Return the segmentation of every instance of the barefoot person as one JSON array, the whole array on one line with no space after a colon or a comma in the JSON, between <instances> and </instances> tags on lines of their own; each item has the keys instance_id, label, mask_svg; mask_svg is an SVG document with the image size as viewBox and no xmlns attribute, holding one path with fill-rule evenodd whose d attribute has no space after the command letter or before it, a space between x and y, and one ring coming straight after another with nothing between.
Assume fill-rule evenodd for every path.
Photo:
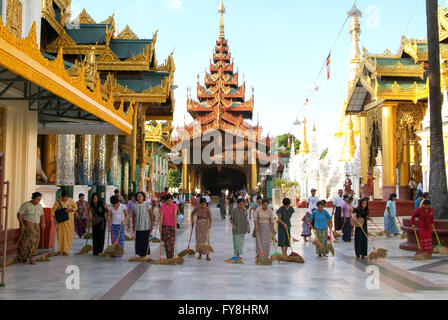
<instances>
[{"instance_id":1,"label":"barefoot person","mask_svg":"<svg viewBox=\"0 0 448 320\"><path fill-rule=\"evenodd\" d=\"M92 195L89 212L89 220L92 226L92 233L93 255L97 256L103 252L104 248L105 239L106 223L106 215L107 207L100 199L98 193L93 193Z\"/></svg>"},{"instance_id":2,"label":"barefoot person","mask_svg":"<svg viewBox=\"0 0 448 320\"><path fill-rule=\"evenodd\" d=\"M55 218L55 222L57 230L58 251L58 255L62 254L62 255L66 256L70 252L74 235L74 214L78 209L76 204L73 199L68 197L68 192L64 189L61 193L61 198L56 201L52 209L52 214ZM68 220L58 223L55 216L56 211L60 209L65 209L65 211L68 215Z\"/></svg>"},{"instance_id":3,"label":"barefoot person","mask_svg":"<svg viewBox=\"0 0 448 320\"><path fill-rule=\"evenodd\" d=\"M200 204L199 208L195 208L192 212L191 217L192 228L194 224L194 219L196 216L196 226L195 230L196 244L196 250L199 254L198 260L202 260L202 255L205 254L207 261L211 261L210 256L210 252L207 250L199 250L198 246L205 243L210 244L210 232L212 224L212 214L211 209L207 207L207 203L206 199L202 198L200 200Z\"/></svg>"},{"instance_id":4,"label":"barefoot person","mask_svg":"<svg viewBox=\"0 0 448 320\"><path fill-rule=\"evenodd\" d=\"M255 233L258 238L256 242L256 253L258 258L261 254L260 248L262 250L263 254L268 257L270 256L270 246L273 234L275 234L275 227L274 229L275 220L273 211L269 207L269 202L267 199L263 199L260 207L255 210L254 217L254 222L256 233Z\"/></svg>"},{"instance_id":5,"label":"barefoot person","mask_svg":"<svg viewBox=\"0 0 448 320\"><path fill-rule=\"evenodd\" d=\"M230 222L232 226L233 232L233 238L234 252L239 259L243 253L244 242L244 238L245 234L250 233L250 229L247 210L245 206L245 202L244 198L240 198L237 203L237 207L231 212Z\"/></svg>"},{"instance_id":6,"label":"barefoot person","mask_svg":"<svg viewBox=\"0 0 448 320\"><path fill-rule=\"evenodd\" d=\"M328 251L327 245L328 237L328 227L332 228L331 223L332 225L332 219L330 215L324 208L324 204L321 200L317 204L317 209L313 211L310 218L310 222L313 223L317 238L322 243L324 247L320 250L316 245L316 252L319 257L327 257Z\"/></svg>"},{"instance_id":7,"label":"barefoot person","mask_svg":"<svg viewBox=\"0 0 448 320\"><path fill-rule=\"evenodd\" d=\"M40 233L39 224L43 231L45 228L45 222L43 209L40 203L43 195L37 192L32 194L32 199L22 204L17 215L20 225L19 240L17 250L18 261L35 265L35 256L37 256L41 232Z\"/></svg>"},{"instance_id":8,"label":"barefoot person","mask_svg":"<svg viewBox=\"0 0 448 320\"><path fill-rule=\"evenodd\" d=\"M396 214L396 202L397 196L395 193L391 194L390 193L390 197L387 202L386 209L384 213L384 223L385 231L389 234L395 236L397 236L399 233L395 220Z\"/></svg>"},{"instance_id":9,"label":"barefoot person","mask_svg":"<svg viewBox=\"0 0 448 320\"><path fill-rule=\"evenodd\" d=\"M290 220L295 211L291 206L291 202L289 198L284 198L282 202L284 205L277 210L278 220L278 246L282 248L283 255L287 255L287 251L290 246L290 240L288 235L291 235L291 224Z\"/></svg>"},{"instance_id":10,"label":"barefoot person","mask_svg":"<svg viewBox=\"0 0 448 320\"><path fill-rule=\"evenodd\" d=\"M178 210L177 205L173 201L173 196L168 194L165 198L165 203L161 205L160 215L161 223L159 220L161 239L163 241L166 253L166 258L170 259L174 257L174 249L176 237L177 212Z\"/></svg>"},{"instance_id":11,"label":"barefoot person","mask_svg":"<svg viewBox=\"0 0 448 320\"><path fill-rule=\"evenodd\" d=\"M369 216L369 211L368 204L369 198L364 198L359 202L358 206L354 211L354 215L356 218L360 218L364 219L364 223L361 231L361 227L356 227L355 230L355 245L354 243L355 249L355 253L356 257L364 259L367 255L368 247L368 238L365 236L368 235L368 229L367 220Z\"/></svg>"},{"instance_id":12,"label":"barefoot person","mask_svg":"<svg viewBox=\"0 0 448 320\"><path fill-rule=\"evenodd\" d=\"M115 243L118 238L118 243L124 250L125 236L125 225L128 219L128 213L127 208L124 204L120 203L119 196L113 196L109 199L111 204L108 208L107 217L108 224L111 226L112 236L112 242Z\"/></svg>"},{"instance_id":13,"label":"barefoot person","mask_svg":"<svg viewBox=\"0 0 448 320\"><path fill-rule=\"evenodd\" d=\"M150 254L149 245L149 240L151 232L153 228L154 223L154 219L153 210L151 210L151 203L146 201L146 195L142 192L138 192L136 198L137 196L137 203L134 204L132 211L132 221L134 221L134 226L136 235L135 242L135 256L145 257Z\"/></svg>"},{"instance_id":14,"label":"barefoot person","mask_svg":"<svg viewBox=\"0 0 448 320\"><path fill-rule=\"evenodd\" d=\"M431 204L430 200L424 200L422 206L413 213L411 219L411 224L413 229L415 229L415 219L418 218L418 229L420 246L422 251L426 252L431 256L433 252L432 241L432 234L434 227L434 212L432 207L431 209Z\"/></svg>"}]
</instances>

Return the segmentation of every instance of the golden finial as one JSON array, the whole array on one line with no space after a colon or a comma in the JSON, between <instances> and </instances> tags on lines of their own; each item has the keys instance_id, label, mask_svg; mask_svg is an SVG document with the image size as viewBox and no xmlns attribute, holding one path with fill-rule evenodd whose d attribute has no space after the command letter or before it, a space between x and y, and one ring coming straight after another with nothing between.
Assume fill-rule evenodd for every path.
<instances>
[{"instance_id":1,"label":"golden finial","mask_svg":"<svg viewBox=\"0 0 448 320\"><path fill-rule=\"evenodd\" d=\"M224 14L226 11L225 6L224 8L223 0L221 0L221 2L218 11L221 15L220 27L220 31L219 40L223 40L225 39L224 26Z\"/></svg>"},{"instance_id":2,"label":"golden finial","mask_svg":"<svg viewBox=\"0 0 448 320\"><path fill-rule=\"evenodd\" d=\"M303 140L300 147L300 151L299 154L302 155L306 155L310 153L309 144L308 146L307 137L306 123L306 119L304 116L303 123Z\"/></svg>"}]
</instances>

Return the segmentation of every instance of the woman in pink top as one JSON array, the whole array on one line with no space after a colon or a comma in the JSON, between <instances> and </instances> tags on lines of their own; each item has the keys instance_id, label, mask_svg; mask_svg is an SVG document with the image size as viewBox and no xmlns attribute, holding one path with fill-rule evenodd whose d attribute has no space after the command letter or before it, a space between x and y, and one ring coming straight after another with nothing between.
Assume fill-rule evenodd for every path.
<instances>
[{"instance_id":1,"label":"woman in pink top","mask_svg":"<svg viewBox=\"0 0 448 320\"><path fill-rule=\"evenodd\" d=\"M159 221L161 238L164 243L167 258L170 259L174 257L174 249L176 233L177 215L177 205L173 201L173 196L169 195L165 197L165 203L161 206L160 213Z\"/></svg>"}]
</instances>

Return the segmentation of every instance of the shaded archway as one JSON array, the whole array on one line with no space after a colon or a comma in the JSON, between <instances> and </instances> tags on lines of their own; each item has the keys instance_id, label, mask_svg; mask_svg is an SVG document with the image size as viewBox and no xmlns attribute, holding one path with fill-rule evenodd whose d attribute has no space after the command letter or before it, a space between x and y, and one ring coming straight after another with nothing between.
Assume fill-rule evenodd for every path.
<instances>
[{"instance_id":1,"label":"shaded archway","mask_svg":"<svg viewBox=\"0 0 448 320\"><path fill-rule=\"evenodd\" d=\"M202 170L202 184L204 189L210 191L212 195L219 195L220 191L224 189L235 190L239 190L247 186L247 176L245 172L241 169L230 167L210 167Z\"/></svg>"}]
</instances>

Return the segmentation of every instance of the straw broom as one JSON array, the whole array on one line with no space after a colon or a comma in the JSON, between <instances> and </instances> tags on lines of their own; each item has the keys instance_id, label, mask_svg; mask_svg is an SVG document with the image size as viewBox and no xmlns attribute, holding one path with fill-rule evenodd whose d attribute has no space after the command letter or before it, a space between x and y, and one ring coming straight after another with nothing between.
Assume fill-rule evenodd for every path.
<instances>
[{"instance_id":1,"label":"straw broom","mask_svg":"<svg viewBox=\"0 0 448 320\"><path fill-rule=\"evenodd\" d=\"M258 243L260 250L260 256L256 258L256 264L259 265L272 265L272 261L270 260L265 256L264 256L262 248L261 243L259 236L258 230L256 230L256 234Z\"/></svg>"},{"instance_id":2,"label":"straw broom","mask_svg":"<svg viewBox=\"0 0 448 320\"><path fill-rule=\"evenodd\" d=\"M387 258L388 252L388 250L381 248L375 249L377 248L373 247L373 251L369 253L368 257L369 263L372 263L378 260L378 259L382 259ZM363 233L366 237L369 242L369 237L366 233L362 227L358 227Z\"/></svg>"},{"instance_id":3,"label":"straw broom","mask_svg":"<svg viewBox=\"0 0 448 320\"><path fill-rule=\"evenodd\" d=\"M184 259L182 257L176 256L173 258L163 258L162 260L162 242L160 245L160 253L159 260L155 260L151 261L151 264L158 265L171 265L182 264L184 263ZM174 245L176 246L176 239Z\"/></svg>"},{"instance_id":4,"label":"straw broom","mask_svg":"<svg viewBox=\"0 0 448 320\"><path fill-rule=\"evenodd\" d=\"M102 255L104 257L108 256L113 257L119 256L124 254L124 250L118 243L118 242L120 238L121 231L124 225L123 223L122 223L119 230L116 241L110 246L106 248ZM113 237L112 240L113 242Z\"/></svg>"},{"instance_id":5,"label":"straw broom","mask_svg":"<svg viewBox=\"0 0 448 320\"><path fill-rule=\"evenodd\" d=\"M419 240L416 229L414 227L414 233L417 241L418 249L418 250L413 259L415 261L429 260L432 259L431 255L430 255L426 252L422 252Z\"/></svg>"},{"instance_id":6,"label":"straw broom","mask_svg":"<svg viewBox=\"0 0 448 320\"><path fill-rule=\"evenodd\" d=\"M399 218L398 213L397 213L396 217L400 226L400 228L402 231L402 233L400 235L401 239L403 239L407 238L407 236L405 232L403 230L403 226Z\"/></svg>"},{"instance_id":7,"label":"straw broom","mask_svg":"<svg viewBox=\"0 0 448 320\"><path fill-rule=\"evenodd\" d=\"M305 263L305 260L299 254L294 252L292 247L291 238L288 231L288 228L285 228L288 238L290 246L291 246L291 254L287 257L287 261L290 262L301 263Z\"/></svg>"},{"instance_id":8,"label":"straw broom","mask_svg":"<svg viewBox=\"0 0 448 320\"><path fill-rule=\"evenodd\" d=\"M93 250L93 248L92 246L88 244L88 239L86 236L86 242L84 246L82 247L80 251L75 254L77 255L87 253L88 253ZM90 229L90 221L89 223L87 232L89 233ZM81 219L80 222L82 223Z\"/></svg>"},{"instance_id":9,"label":"straw broom","mask_svg":"<svg viewBox=\"0 0 448 320\"><path fill-rule=\"evenodd\" d=\"M48 255L46 255L42 253L36 260L38 262L47 262L51 261ZM44 232L41 232L41 239L42 249L43 251L44 243Z\"/></svg>"},{"instance_id":10,"label":"straw broom","mask_svg":"<svg viewBox=\"0 0 448 320\"><path fill-rule=\"evenodd\" d=\"M236 253L236 249L234 247L234 256L231 258L224 261L225 263L234 264L244 264L244 263L241 258L237 257Z\"/></svg>"},{"instance_id":11,"label":"straw broom","mask_svg":"<svg viewBox=\"0 0 448 320\"><path fill-rule=\"evenodd\" d=\"M194 228L194 221L193 223L190 234L189 241L187 249L184 250L179 253L179 257L184 257L188 255L189 256L193 256L195 255L195 251L192 249L190 249L191 242L193 230Z\"/></svg>"},{"instance_id":12,"label":"straw broom","mask_svg":"<svg viewBox=\"0 0 448 320\"><path fill-rule=\"evenodd\" d=\"M271 255L270 259L273 263L273 261L278 261L280 264L280 261L284 261L283 259L287 257L280 253L279 254L277 244L275 238L275 234L273 233L272 235L274 243L276 253L275 251L275 253Z\"/></svg>"},{"instance_id":13,"label":"straw broom","mask_svg":"<svg viewBox=\"0 0 448 320\"><path fill-rule=\"evenodd\" d=\"M434 248L433 252L438 254L447 255L448 255L448 248L440 243L440 238L439 240L438 234L435 228L435 226L433 226L433 230L436 236L438 243L438 245Z\"/></svg>"},{"instance_id":14,"label":"straw broom","mask_svg":"<svg viewBox=\"0 0 448 320\"><path fill-rule=\"evenodd\" d=\"M324 246L320 240L318 239L316 234L314 232L314 238L313 243L317 248L317 249L321 250L324 249Z\"/></svg>"},{"instance_id":15,"label":"straw broom","mask_svg":"<svg viewBox=\"0 0 448 320\"><path fill-rule=\"evenodd\" d=\"M386 235L386 232L384 231L379 231L381 232L377 232L376 235L376 236L381 237ZM368 218L370 222L371 221L374 224L377 229L381 230L381 228L376 224L372 218Z\"/></svg>"}]
</instances>

